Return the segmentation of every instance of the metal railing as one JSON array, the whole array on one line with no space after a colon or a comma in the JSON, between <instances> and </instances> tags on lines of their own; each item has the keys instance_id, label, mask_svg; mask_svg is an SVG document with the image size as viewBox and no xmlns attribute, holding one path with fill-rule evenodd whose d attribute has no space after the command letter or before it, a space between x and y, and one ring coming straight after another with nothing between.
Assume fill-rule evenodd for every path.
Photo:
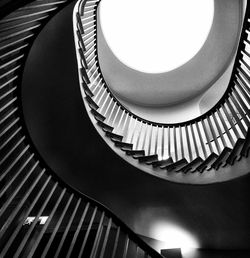
<instances>
[{"instance_id":1,"label":"metal railing","mask_svg":"<svg viewBox=\"0 0 250 258\"><path fill-rule=\"evenodd\" d=\"M250 100L250 29L250 6L248 0L237 53L230 81L225 93L218 103L207 112L199 117L182 123L170 124L157 123L143 119L130 111L124 106L119 101L111 91L106 83L101 71L98 58L97 34L97 11L100 0L81 1L75 14L75 37L79 69L79 77L84 99L89 105L98 123L106 133L127 155L131 155L142 163L153 165L152 170L159 168L177 172L201 172L212 169L217 169L222 166L233 165L234 161L248 156L249 142L249 132L250 118L249 114Z\"/></svg>"}]
</instances>

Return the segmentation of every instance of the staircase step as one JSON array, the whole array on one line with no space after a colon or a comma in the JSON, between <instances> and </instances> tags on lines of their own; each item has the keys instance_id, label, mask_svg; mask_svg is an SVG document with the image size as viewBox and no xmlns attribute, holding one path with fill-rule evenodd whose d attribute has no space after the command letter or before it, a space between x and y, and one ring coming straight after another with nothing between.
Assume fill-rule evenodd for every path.
<instances>
[{"instance_id":1,"label":"staircase step","mask_svg":"<svg viewBox=\"0 0 250 258\"><path fill-rule=\"evenodd\" d=\"M240 160L242 156L241 157L241 152L243 148L244 143L244 139L240 138L239 138L236 143L234 147L226 161L227 164L233 165L236 160Z\"/></svg>"},{"instance_id":2,"label":"staircase step","mask_svg":"<svg viewBox=\"0 0 250 258\"><path fill-rule=\"evenodd\" d=\"M211 154L210 154L208 158L204 160L204 161L201 165L196 168L196 170L200 172L201 174L205 169L209 170L213 168L211 167L213 163L217 160L218 156L217 154L213 153Z\"/></svg>"},{"instance_id":3,"label":"staircase step","mask_svg":"<svg viewBox=\"0 0 250 258\"><path fill-rule=\"evenodd\" d=\"M249 153L250 145L250 129L248 129L248 130L244 144L241 151L241 156L246 157L248 157Z\"/></svg>"},{"instance_id":4,"label":"staircase step","mask_svg":"<svg viewBox=\"0 0 250 258\"><path fill-rule=\"evenodd\" d=\"M225 148L224 149L218 157L216 161L211 165L211 167L217 170L222 166L223 168L226 164L226 161L230 154L232 150L232 149L227 147Z\"/></svg>"},{"instance_id":5,"label":"staircase step","mask_svg":"<svg viewBox=\"0 0 250 258\"><path fill-rule=\"evenodd\" d=\"M130 156L132 156L136 159L141 158L139 157L145 156L145 151L143 150L129 150L125 152L127 153L126 154Z\"/></svg>"},{"instance_id":6,"label":"staircase step","mask_svg":"<svg viewBox=\"0 0 250 258\"><path fill-rule=\"evenodd\" d=\"M77 12L76 15L77 22L77 26L79 29L81 34L84 34L84 29L82 23L80 14Z\"/></svg>"},{"instance_id":7,"label":"staircase step","mask_svg":"<svg viewBox=\"0 0 250 258\"><path fill-rule=\"evenodd\" d=\"M102 127L102 128L105 132L109 131L107 132L112 132L114 128L105 123L106 122L101 121L97 121L97 124Z\"/></svg>"},{"instance_id":8,"label":"staircase step","mask_svg":"<svg viewBox=\"0 0 250 258\"><path fill-rule=\"evenodd\" d=\"M96 111L99 107L93 100L90 96L86 95L86 97L85 97L91 109L96 109Z\"/></svg>"},{"instance_id":9,"label":"staircase step","mask_svg":"<svg viewBox=\"0 0 250 258\"><path fill-rule=\"evenodd\" d=\"M120 148L125 151L132 150L133 146L134 145L129 143L118 141L113 141L115 142L115 146Z\"/></svg>"},{"instance_id":10,"label":"staircase step","mask_svg":"<svg viewBox=\"0 0 250 258\"><path fill-rule=\"evenodd\" d=\"M82 51L86 51L86 50L83 39L82 40L82 36L79 30L77 30L76 32L77 34L78 40L80 43L80 47L84 50Z\"/></svg>"},{"instance_id":11,"label":"staircase step","mask_svg":"<svg viewBox=\"0 0 250 258\"><path fill-rule=\"evenodd\" d=\"M81 75L83 80L87 85L88 83L89 85L90 81L86 72L85 68L80 68Z\"/></svg>"},{"instance_id":12,"label":"staircase step","mask_svg":"<svg viewBox=\"0 0 250 258\"><path fill-rule=\"evenodd\" d=\"M83 62L85 70L86 69L88 69L88 65L85 58L83 50L84 51L86 51L81 48L78 49L81 59L82 63Z\"/></svg>"},{"instance_id":13,"label":"staircase step","mask_svg":"<svg viewBox=\"0 0 250 258\"><path fill-rule=\"evenodd\" d=\"M109 131L107 131L106 134L106 136L111 138L111 140L116 141L122 141L123 137L124 136L119 135Z\"/></svg>"},{"instance_id":14,"label":"staircase step","mask_svg":"<svg viewBox=\"0 0 250 258\"><path fill-rule=\"evenodd\" d=\"M183 159L182 159L178 161L166 166L167 171L170 172L175 170L177 173L179 169L188 164L188 162L185 158Z\"/></svg>"},{"instance_id":15,"label":"staircase step","mask_svg":"<svg viewBox=\"0 0 250 258\"><path fill-rule=\"evenodd\" d=\"M193 173L196 171L197 167L198 167L205 161L200 157L198 157L192 161L188 164L178 170L177 172L182 171L184 173L190 172Z\"/></svg>"},{"instance_id":16,"label":"staircase step","mask_svg":"<svg viewBox=\"0 0 250 258\"><path fill-rule=\"evenodd\" d=\"M153 163L154 162L158 161L158 155L156 154L152 155L151 155L140 157L138 159L140 163L144 163L148 164L148 165Z\"/></svg>"},{"instance_id":17,"label":"staircase step","mask_svg":"<svg viewBox=\"0 0 250 258\"><path fill-rule=\"evenodd\" d=\"M171 156L170 158L163 160L157 161L153 163L152 162L153 167L161 167L159 168L163 169L167 166L173 163L173 160Z\"/></svg>"},{"instance_id":18,"label":"staircase step","mask_svg":"<svg viewBox=\"0 0 250 258\"><path fill-rule=\"evenodd\" d=\"M105 119L106 118L95 109L91 109L91 111L90 111L94 116L97 121L104 121Z\"/></svg>"},{"instance_id":19,"label":"staircase step","mask_svg":"<svg viewBox=\"0 0 250 258\"><path fill-rule=\"evenodd\" d=\"M85 94L91 97L95 96L94 95L85 82L82 82L82 86L84 90Z\"/></svg>"}]
</instances>

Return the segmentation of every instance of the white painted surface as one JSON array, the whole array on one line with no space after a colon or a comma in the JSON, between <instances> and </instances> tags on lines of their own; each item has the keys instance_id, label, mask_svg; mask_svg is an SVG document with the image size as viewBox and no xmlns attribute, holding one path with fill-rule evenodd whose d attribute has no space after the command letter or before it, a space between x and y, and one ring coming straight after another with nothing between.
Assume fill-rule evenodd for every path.
<instances>
[{"instance_id":1,"label":"white painted surface","mask_svg":"<svg viewBox=\"0 0 250 258\"><path fill-rule=\"evenodd\" d=\"M153 73L160 73L172 70L184 64L197 54L205 42L212 25L214 13L214 0L187 0L153 0L103 0L100 4L100 21L104 36L111 50L117 58L129 67L142 72Z\"/></svg>"},{"instance_id":2,"label":"white painted surface","mask_svg":"<svg viewBox=\"0 0 250 258\"><path fill-rule=\"evenodd\" d=\"M169 72L156 74L139 72L123 64L113 53L105 40L98 19L98 55L102 72L107 83L112 91L118 98L134 105L152 107L156 108L170 106L186 102L191 100L202 94L212 86L223 74L232 60L235 54L239 37L239 34L242 23L243 11L243 2L240 0L214 0L214 18L212 28L205 43L198 53L190 60L185 64ZM220 86L224 87L222 93L226 90L227 84ZM185 21L182 26L185 28ZM182 44L185 45L185 39Z\"/></svg>"}]
</instances>

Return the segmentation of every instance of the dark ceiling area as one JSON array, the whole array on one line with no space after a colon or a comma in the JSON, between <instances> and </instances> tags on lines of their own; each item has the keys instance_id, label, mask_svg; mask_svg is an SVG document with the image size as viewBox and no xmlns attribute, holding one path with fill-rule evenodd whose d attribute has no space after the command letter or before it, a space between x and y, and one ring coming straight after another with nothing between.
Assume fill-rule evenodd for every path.
<instances>
[{"instance_id":1,"label":"dark ceiling area","mask_svg":"<svg viewBox=\"0 0 250 258\"><path fill-rule=\"evenodd\" d=\"M198 241L199 247L221 249L245 249L249 247L250 239L250 216L249 199L250 175L231 181L218 184L198 186L192 185L175 184L149 175L129 165L109 148L98 134L90 121L82 101L79 86L73 36L72 17L73 3L63 10L47 24L34 43L27 60L22 83L22 96L24 113L28 129L35 145L41 155L51 168L68 184L102 203L108 207L137 233L153 238L152 228L156 222L161 221L178 226L193 235Z\"/></svg>"}]
</instances>

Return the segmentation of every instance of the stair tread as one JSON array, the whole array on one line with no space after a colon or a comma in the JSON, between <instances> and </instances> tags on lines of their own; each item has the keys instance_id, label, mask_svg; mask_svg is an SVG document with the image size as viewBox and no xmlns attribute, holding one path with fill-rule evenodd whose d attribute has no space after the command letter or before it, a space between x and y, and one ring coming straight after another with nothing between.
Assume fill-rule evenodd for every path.
<instances>
[{"instance_id":1,"label":"stair tread","mask_svg":"<svg viewBox=\"0 0 250 258\"><path fill-rule=\"evenodd\" d=\"M86 95L90 96L88 97L93 97L94 95L87 85L86 84L84 81L82 84L82 86Z\"/></svg>"},{"instance_id":2,"label":"stair tread","mask_svg":"<svg viewBox=\"0 0 250 258\"><path fill-rule=\"evenodd\" d=\"M217 168L218 170L220 166L224 166L226 165L226 161L232 150L232 149L227 147L225 148L224 149L218 157L216 161L211 165L211 167L217 170Z\"/></svg>"},{"instance_id":3,"label":"stair tread","mask_svg":"<svg viewBox=\"0 0 250 258\"><path fill-rule=\"evenodd\" d=\"M90 96L86 95L85 99L86 99L91 109L98 109L99 107L95 102Z\"/></svg>"},{"instance_id":4,"label":"stair tread","mask_svg":"<svg viewBox=\"0 0 250 258\"><path fill-rule=\"evenodd\" d=\"M83 68L80 68L81 75L83 80L87 85L88 83L89 85L90 81L86 72L85 68L81 67Z\"/></svg>"},{"instance_id":5,"label":"stair tread","mask_svg":"<svg viewBox=\"0 0 250 258\"><path fill-rule=\"evenodd\" d=\"M102 128L105 132L110 131L108 132L112 132L114 128L102 121L97 121L97 124L102 127Z\"/></svg>"},{"instance_id":6,"label":"stair tread","mask_svg":"<svg viewBox=\"0 0 250 258\"><path fill-rule=\"evenodd\" d=\"M227 164L233 165L236 160L240 160L241 158L241 153L244 143L244 139L240 138L239 138L236 143L229 156L226 161Z\"/></svg>"},{"instance_id":7,"label":"stair tread","mask_svg":"<svg viewBox=\"0 0 250 258\"><path fill-rule=\"evenodd\" d=\"M95 109L91 109L91 111L90 111L94 116L96 119L96 120L100 121L104 121L105 119L106 118Z\"/></svg>"},{"instance_id":8,"label":"stair tread","mask_svg":"<svg viewBox=\"0 0 250 258\"><path fill-rule=\"evenodd\" d=\"M163 169L168 165L172 164L173 162L173 160L171 156L170 158L163 160L157 161L152 164L154 168L155 167L161 167L159 168Z\"/></svg>"},{"instance_id":9,"label":"stair tread","mask_svg":"<svg viewBox=\"0 0 250 258\"><path fill-rule=\"evenodd\" d=\"M154 155L149 155L141 157L138 158L139 162L142 163L151 164L156 161L158 160L158 155L156 154L152 154Z\"/></svg>"},{"instance_id":10,"label":"stair tread","mask_svg":"<svg viewBox=\"0 0 250 258\"><path fill-rule=\"evenodd\" d=\"M106 134L106 136L111 138L113 140L122 141L123 137L124 136L119 135L109 131L107 131Z\"/></svg>"},{"instance_id":11,"label":"stair tread","mask_svg":"<svg viewBox=\"0 0 250 258\"><path fill-rule=\"evenodd\" d=\"M185 159L178 160L178 161L166 166L167 171L171 172L171 171L175 170L176 171L181 167L182 167L188 164L188 161L184 158Z\"/></svg>"},{"instance_id":12,"label":"stair tread","mask_svg":"<svg viewBox=\"0 0 250 258\"><path fill-rule=\"evenodd\" d=\"M248 130L245 141L244 140L244 144L241 151L241 156L246 157L248 157L249 153L250 145L250 129L248 129Z\"/></svg>"},{"instance_id":13,"label":"stair tread","mask_svg":"<svg viewBox=\"0 0 250 258\"><path fill-rule=\"evenodd\" d=\"M114 140L115 146L122 148L121 149L125 151L130 150L132 150L133 146L133 144L128 143L120 141Z\"/></svg>"},{"instance_id":14,"label":"stair tread","mask_svg":"<svg viewBox=\"0 0 250 258\"><path fill-rule=\"evenodd\" d=\"M193 173L197 170L195 169L200 166L204 161L201 157L197 157L197 158L193 160L187 164L183 167L177 170L178 172L181 171L184 173L190 172Z\"/></svg>"},{"instance_id":15,"label":"stair tread","mask_svg":"<svg viewBox=\"0 0 250 258\"><path fill-rule=\"evenodd\" d=\"M215 153L211 153L204 161L201 165L196 168L196 170L200 172L201 174L205 169L210 170L212 167L211 166L218 157L219 156Z\"/></svg>"},{"instance_id":16,"label":"stair tread","mask_svg":"<svg viewBox=\"0 0 250 258\"><path fill-rule=\"evenodd\" d=\"M126 154L130 156L132 156L137 159L137 158L141 157L145 155L145 151L143 150L129 150L125 152L127 153Z\"/></svg>"}]
</instances>

